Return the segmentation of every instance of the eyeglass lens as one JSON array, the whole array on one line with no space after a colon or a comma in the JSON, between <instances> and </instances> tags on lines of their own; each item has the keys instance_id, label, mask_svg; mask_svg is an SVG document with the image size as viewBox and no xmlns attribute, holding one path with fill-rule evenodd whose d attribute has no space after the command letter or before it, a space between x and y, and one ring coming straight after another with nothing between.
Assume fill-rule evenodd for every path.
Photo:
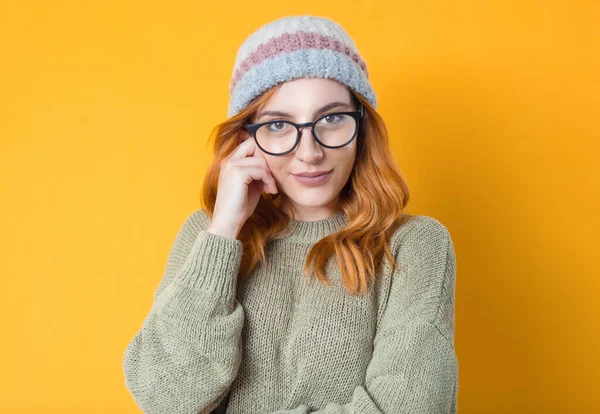
<instances>
[{"instance_id":1,"label":"eyeglass lens","mask_svg":"<svg viewBox=\"0 0 600 414\"><path fill-rule=\"evenodd\" d=\"M350 141L356 131L356 121L352 116L333 114L320 119L315 126L315 133L320 141L327 146L340 146ZM282 153L291 150L296 142L298 131L293 125L285 121L276 121L262 126L256 131L256 138L260 146L265 150L272 153Z\"/></svg>"}]
</instances>

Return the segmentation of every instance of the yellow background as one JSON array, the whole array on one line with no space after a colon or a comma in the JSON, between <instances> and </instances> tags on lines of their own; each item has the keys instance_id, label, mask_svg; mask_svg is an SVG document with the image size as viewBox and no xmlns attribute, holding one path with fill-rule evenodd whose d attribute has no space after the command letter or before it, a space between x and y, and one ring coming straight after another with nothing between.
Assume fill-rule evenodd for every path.
<instances>
[{"instance_id":1,"label":"yellow background","mask_svg":"<svg viewBox=\"0 0 600 414\"><path fill-rule=\"evenodd\" d=\"M305 13L328 16L342 24L354 39L369 68L381 113L387 121L394 151L412 192L408 212L433 216L446 225L453 236L457 257L456 347L459 360L459 413L600 413L598 390L600 364L599 305L599 158L600 118L599 2L595 1L336 1L187 1L5 2L0 5L0 237L1 413L139 413L124 384L121 362L124 351L148 312L174 236L188 214L198 208L202 179L212 157L207 139L212 127L226 118L229 81L238 47L253 30L280 16Z\"/></svg>"}]
</instances>

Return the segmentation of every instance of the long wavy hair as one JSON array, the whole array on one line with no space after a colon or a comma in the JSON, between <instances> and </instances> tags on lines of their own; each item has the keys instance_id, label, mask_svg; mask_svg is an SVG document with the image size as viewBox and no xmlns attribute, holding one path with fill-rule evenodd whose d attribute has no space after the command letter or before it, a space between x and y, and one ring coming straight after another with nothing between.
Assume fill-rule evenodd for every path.
<instances>
[{"instance_id":1,"label":"long wavy hair","mask_svg":"<svg viewBox=\"0 0 600 414\"><path fill-rule=\"evenodd\" d=\"M343 284L351 295L368 292L368 283L374 281L385 253L389 264L398 269L388 245L393 234L406 218L403 210L409 200L409 189L390 151L387 128L383 119L363 97L350 89L355 102L359 101L363 104L364 116L360 123L357 135L357 150L354 167L346 184L341 191L339 206L348 218L348 224L338 231L323 238L313 245L307 256L303 272L308 279L311 275L310 268L314 261L314 272L318 280L326 284L331 284L325 273L326 262L335 254L337 258ZM266 265L265 247L268 242L288 236L292 229L289 222L296 218L292 209L291 216L282 210L280 193L272 194L263 192L255 210L242 227L238 236L243 245L243 256L238 277L247 278L252 272L257 264ZM214 159L205 176L200 202L210 218L213 216L218 187L219 165L240 145L239 132L245 128L244 123L255 115L269 100L281 83L260 95L236 115L217 125L208 140L214 139Z\"/></svg>"}]
</instances>

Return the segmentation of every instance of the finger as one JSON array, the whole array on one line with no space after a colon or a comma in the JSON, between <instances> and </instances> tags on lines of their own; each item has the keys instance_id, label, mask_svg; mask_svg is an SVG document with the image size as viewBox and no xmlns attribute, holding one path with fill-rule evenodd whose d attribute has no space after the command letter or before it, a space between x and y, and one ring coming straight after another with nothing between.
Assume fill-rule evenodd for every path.
<instances>
[{"instance_id":1,"label":"finger","mask_svg":"<svg viewBox=\"0 0 600 414\"><path fill-rule=\"evenodd\" d=\"M266 176L271 180L272 184L269 188L271 192L278 192L278 191L274 177L265 159L260 157L248 157L232 161L232 165L241 167L246 168L250 167L262 169L266 171Z\"/></svg>"},{"instance_id":2,"label":"finger","mask_svg":"<svg viewBox=\"0 0 600 414\"><path fill-rule=\"evenodd\" d=\"M258 158L264 158L263 152L262 151L255 142L255 150L253 156L253 157Z\"/></svg>"},{"instance_id":3,"label":"finger","mask_svg":"<svg viewBox=\"0 0 600 414\"><path fill-rule=\"evenodd\" d=\"M270 192L274 194L278 192L274 176L267 161L259 147L257 145L253 157L249 157L248 159L253 159L258 160L261 166L263 166L266 171L267 175L272 179L272 185L270 186L271 190Z\"/></svg>"},{"instance_id":4,"label":"finger","mask_svg":"<svg viewBox=\"0 0 600 414\"><path fill-rule=\"evenodd\" d=\"M239 145L234 152L230 155L229 159L231 160L245 158L253 155L256 149L256 145L253 138L248 138Z\"/></svg>"},{"instance_id":5,"label":"finger","mask_svg":"<svg viewBox=\"0 0 600 414\"><path fill-rule=\"evenodd\" d=\"M246 174L244 181L248 186L254 181L261 181L265 184L265 188L268 188L271 192L274 191L276 192L277 190L274 179L269 173L266 169L259 167L244 167L243 170L244 174Z\"/></svg>"},{"instance_id":6,"label":"finger","mask_svg":"<svg viewBox=\"0 0 600 414\"><path fill-rule=\"evenodd\" d=\"M232 166L255 167L261 167L267 169L268 169L268 165L265 159L261 157L245 157L247 158L235 159L237 160L232 160Z\"/></svg>"}]
</instances>

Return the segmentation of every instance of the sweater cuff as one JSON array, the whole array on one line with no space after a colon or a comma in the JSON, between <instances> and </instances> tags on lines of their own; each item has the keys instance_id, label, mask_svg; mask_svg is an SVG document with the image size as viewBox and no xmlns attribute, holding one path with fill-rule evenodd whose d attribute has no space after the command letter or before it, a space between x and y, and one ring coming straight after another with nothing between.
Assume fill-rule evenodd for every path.
<instances>
[{"instance_id":1,"label":"sweater cuff","mask_svg":"<svg viewBox=\"0 0 600 414\"><path fill-rule=\"evenodd\" d=\"M225 297L231 298L235 296L237 284L237 279L243 252L243 245L240 240L225 237L211 233L202 229L197 236L190 253L176 278L177 282L194 289L206 290Z\"/></svg>"}]
</instances>

